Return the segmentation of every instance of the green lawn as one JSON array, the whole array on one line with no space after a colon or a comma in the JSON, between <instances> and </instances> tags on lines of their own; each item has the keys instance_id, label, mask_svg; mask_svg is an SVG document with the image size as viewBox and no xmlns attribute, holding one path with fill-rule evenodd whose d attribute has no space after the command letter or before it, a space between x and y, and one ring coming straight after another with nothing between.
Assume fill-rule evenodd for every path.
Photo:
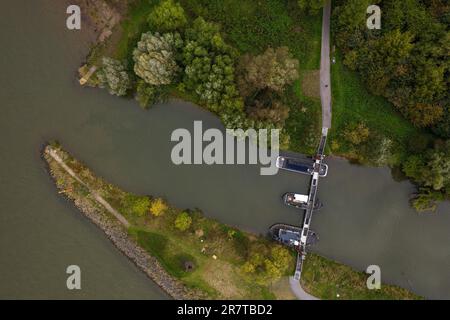
<instances>
[{"instance_id":1,"label":"green lawn","mask_svg":"<svg viewBox=\"0 0 450 320\"><path fill-rule=\"evenodd\" d=\"M368 275L362 272L358 272L349 267L331 260L321 257L315 254L310 253L305 261L304 267L302 273L302 284L305 289L315 296L325 299L342 299L346 300L350 299L367 300L371 300L375 299L380 300L387 299L391 300L406 299L420 299L422 298L400 287L385 284L381 283L381 289L377 290L368 290L366 283Z\"/></svg>"},{"instance_id":2,"label":"green lawn","mask_svg":"<svg viewBox=\"0 0 450 320\"><path fill-rule=\"evenodd\" d=\"M369 93L358 74L349 70L343 66L341 55L336 54L336 63L332 65L331 75L332 81L332 129L330 133L330 142L336 141L340 145L346 144L338 134L350 123L355 123L364 122L371 132L379 133L394 141L396 148L395 152L398 159L402 158L407 151L408 140L418 135L429 135L425 132L415 127L400 114L385 98ZM339 150L333 150L333 152L339 154Z\"/></svg>"},{"instance_id":3,"label":"green lawn","mask_svg":"<svg viewBox=\"0 0 450 320\"><path fill-rule=\"evenodd\" d=\"M384 98L370 94L367 90L357 74L346 69L343 65L341 56L337 54L336 63L332 65L332 82L333 104L333 128L338 130L350 121L364 121L372 128L384 133L388 136L404 142L408 137L420 131L415 128L395 110L393 106Z\"/></svg>"}]
</instances>

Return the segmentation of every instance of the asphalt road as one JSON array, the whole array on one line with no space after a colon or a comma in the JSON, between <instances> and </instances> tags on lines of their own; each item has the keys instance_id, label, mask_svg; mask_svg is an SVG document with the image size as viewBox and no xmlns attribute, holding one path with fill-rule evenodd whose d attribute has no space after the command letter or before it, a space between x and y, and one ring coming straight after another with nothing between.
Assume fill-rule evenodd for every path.
<instances>
[{"instance_id":1,"label":"asphalt road","mask_svg":"<svg viewBox=\"0 0 450 320\"><path fill-rule=\"evenodd\" d=\"M322 127L327 128L331 128L331 119L332 115L331 106L331 90L330 67L330 32L331 0L327 0L324 5L323 12L322 30L321 53L320 76L320 92L322 108Z\"/></svg>"}]
</instances>

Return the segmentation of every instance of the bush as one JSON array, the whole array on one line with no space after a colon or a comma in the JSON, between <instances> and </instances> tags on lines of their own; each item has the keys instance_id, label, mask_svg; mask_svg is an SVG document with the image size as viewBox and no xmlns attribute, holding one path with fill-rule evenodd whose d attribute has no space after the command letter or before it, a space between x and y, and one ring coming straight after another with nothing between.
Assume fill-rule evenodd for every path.
<instances>
[{"instance_id":1,"label":"bush","mask_svg":"<svg viewBox=\"0 0 450 320\"><path fill-rule=\"evenodd\" d=\"M181 231L185 231L185 230L189 229L192 223L192 219L187 212L181 212L176 218L175 223L175 227Z\"/></svg>"},{"instance_id":2,"label":"bush","mask_svg":"<svg viewBox=\"0 0 450 320\"><path fill-rule=\"evenodd\" d=\"M325 1L319 0L298 0L298 4L301 10L309 14L311 14L313 15L318 13L323 6L323 2Z\"/></svg>"},{"instance_id":3,"label":"bush","mask_svg":"<svg viewBox=\"0 0 450 320\"><path fill-rule=\"evenodd\" d=\"M362 123L356 124L354 123L347 125L343 131L343 135L345 139L349 142L354 145L358 145L368 140L369 136L370 133L368 128L365 124L361 122Z\"/></svg>"},{"instance_id":4,"label":"bush","mask_svg":"<svg viewBox=\"0 0 450 320\"><path fill-rule=\"evenodd\" d=\"M139 196L131 194L127 194L123 199L121 203L125 212L128 214L134 214L132 215L142 216L146 214L149 210L150 206L150 199L146 196Z\"/></svg>"},{"instance_id":5,"label":"bush","mask_svg":"<svg viewBox=\"0 0 450 320\"><path fill-rule=\"evenodd\" d=\"M242 266L242 271L245 273L254 273L256 269L256 267L252 262L248 261L246 261Z\"/></svg>"},{"instance_id":6,"label":"bush","mask_svg":"<svg viewBox=\"0 0 450 320\"><path fill-rule=\"evenodd\" d=\"M159 198L153 200L151 204L150 209L151 213L155 216L159 216L163 214L168 208L168 206L163 199Z\"/></svg>"},{"instance_id":7,"label":"bush","mask_svg":"<svg viewBox=\"0 0 450 320\"><path fill-rule=\"evenodd\" d=\"M435 210L437 206L437 201L441 201L445 199L442 193L431 190L427 188L421 188L419 193L415 195L415 197L411 200L411 204L414 209L419 212L430 211L435 211Z\"/></svg>"},{"instance_id":8,"label":"bush","mask_svg":"<svg viewBox=\"0 0 450 320\"><path fill-rule=\"evenodd\" d=\"M155 30L164 32L178 30L186 25L187 21L184 10L180 4L176 3L172 0L165 0L158 5L151 13L148 18L148 21L151 27Z\"/></svg>"}]
</instances>

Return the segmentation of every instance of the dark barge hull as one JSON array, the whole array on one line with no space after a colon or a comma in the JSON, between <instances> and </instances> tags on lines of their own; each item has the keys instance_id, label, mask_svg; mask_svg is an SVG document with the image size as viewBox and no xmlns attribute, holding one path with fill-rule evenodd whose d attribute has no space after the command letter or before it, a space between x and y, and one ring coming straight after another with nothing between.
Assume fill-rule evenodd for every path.
<instances>
[{"instance_id":1,"label":"dark barge hull","mask_svg":"<svg viewBox=\"0 0 450 320\"><path fill-rule=\"evenodd\" d=\"M300 239L300 235L302 231L302 228L295 226L286 224L278 223L280 224L275 224L270 227L269 230L269 234L273 240L277 241L284 245L295 248L297 251L301 248L295 246L291 244L288 244L281 239L279 235L280 235L280 231L286 231L292 234L298 234L298 238L297 241L301 240ZM313 244L317 243L319 239L317 234L313 230L309 230L308 235L307 242L307 246L313 245Z\"/></svg>"}]
</instances>

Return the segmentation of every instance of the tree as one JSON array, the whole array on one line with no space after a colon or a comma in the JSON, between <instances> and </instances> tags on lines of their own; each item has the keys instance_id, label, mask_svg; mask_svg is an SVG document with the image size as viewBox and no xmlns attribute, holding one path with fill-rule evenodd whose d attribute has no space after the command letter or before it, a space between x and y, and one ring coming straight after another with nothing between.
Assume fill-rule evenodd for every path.
<instances>
[{"instance_id":1,"label":"tree","mask_svg":"<svg viewBox=\"0 0 450 320\"><path fill-rule=\"evenodd\" d=\"M356 123L352 123L346 126L343 132L344 137L346 140L354 145L358 145L366 141L369 137L370 132L367 126L362 122L361 122L357 124Z\"/></svg>"},{"instance_id":2,"label":"tree","mask_svg":"<svg viewBox=\"0 0 450 320\"><path fill-rule=\"evenodd\" d=\"M437 205L437 201L443 201L444 197L442 193L431 190L428 188L420 188L419 192L411 199L411 204L414 209L419 212L430 211L435 211Z\"/></svg>"},{"instance_id":3,"label":"tree","mask_svg":"<svg viewBox=\"0 0 450 320\"><path fill-rule=\"evenodd\" d=\"M269 259L265 259L264 262L265 269L267 276L269 276L271 278L278 278L282 276L282 271L273 261Z\"/></svg>"},{"instance_id":4,"label":"tree","mask_svg":"<svg viewBox=\"0 0 450 320\"><path fill-rule=\"evenodd\" d=\"M97 73L97 77L99 81L99 86L108 90L110 94L121 96L126 95L127 91L130 87L131 83L124 63L114 59L106 57L103 57L102 62L102 66Z\"/></svg>"},{"instance_id":5,"label":"tree","mask_svg":"<svg viewBox=\"0 0 450 320\"><path fill-rule=\"evenodd\" d=\"M159 198L158 198L154 200L153 200L151 204L150 209L151 213L155 216L159 216L163 214L168 208L167 204L165 203L163 199Z\"/></svg>"},{"instance_id":6,"label":"tree","mask_svg":"<svg viewBox=\"0 0 450 320\"><path fill-rule=\"evenodd\" d=\"M193 90L198 96L201 102L205 103L212 111L217 111L227 109L242 110L243 105L235 85L234 72L234 58L236 54L235 50L226 44L220 34L218 26L214 24L206 22L203 18L199 17L194 22L191 28L186 30L186 44L183 50L183 61L185 66L185 72L183 82L183 86L188 89Z\"/></svg>"},{"instance_id":7,"label":"tree","mask_svg":"<svg viewBox=\"0 0 450 320\"><path fill-rule=\"evenodd\" d=\"M179 70L179 68L176 62L176 53L177 49L181 48L183 44L181 37L178 33L166 33L162 35L158 33L147 32L142 34L141 39L133 52L134 68L135 73L147 83L151 85L166 85L171 83Z\"/></svg>"},{"instance_id":8,"label":"tree","mask_svg":"<svg viewBox=\"0 0 450 320\"><path fill-rule=\"evenodd\" d=\"M167 95L166 91L160 86L149 85L145 81L140 79L137 83L136 93L135 97L139 104L142 108L146 109L156 103L164 101Z\"/></svg>"},{"instance_id":9,"label":"tree","mask_svg":"<svg viewBox=\"0 0 450 320\"><path fill-rule=\"evenodd\" d=\"M262 54L257 56L245 55L241 59L239 67L240 76L239 79L239 86L241 93L244 97L250 95L256 90L269 89L277 92L281 92L284 90L285 86L291 83L299 77L298 70L299 61L291 56L287 47L281 47L276 49L269 48Z\"/></svg>"},{"instance_id":10,"label":"tree","mask_svg":"<svg viewBox=\"0 0 450 320\"><path fill-rule=\"evenodd\" d=\"M421 179L422 172L424 171L424 164L425 166L423 159L420 155L413 155L408 157L406 161L402 164L402 169L406 176L415 180L420 181Z\"/></svg>"},{"instance_id":11,"label":"tree","mask_svg":"<svg viewBox=\"0 0 450 320\"><path fill-rule=\"evenodd\" d=\"M442 118L443 112L443 107L439 105L434 105L423 103L418 103L413 107L409 108L408 113L409 111L409 117L414 125L418 127L427 127L432 125L438 122Z\"/></svg>"},{"instance_id":12,"label":"tree","mask_svg":"<svg viewBox=\"0 0 450 320\"><path fill-rule=\"evenodd\" d=\"M441 145L437 145L432 149L427 150L423 155L412 155L403 163L403 170L408 177L412 178L417 182L424 186L431 187L432 189L437 191L450 190L450 139Z\"/></svg>"},{"instance_id":13,"label":"tree","mask_svg":"<svg viewBox=\"0 0 450 320\"><path fill-rule=\"evenodd\" d=\"M271 255L275 265L281 270L285 270L289 265L291 260L291 256L289 252L285 247L280 246L276 246L271 249Z\"/></svg>"},{"instance_id":14,"label":"tree","mask_svg":"<svg viewBox=\"0 0 450 320\"><path fill-rule=\"evenodd\" d=\"M374 3L367 0L346 0L338 3L334 10L334 26L336 42L344 54L344 62L346 66L359 72L372 93L383 96L389 100L403 115L417 127L428 127L433 126L433 130L445 138L449 122L445 118L445 107L448 94L448 75L450 71L450 63L448 57L448 53L450 49L450 33L447 26L446 19L442 19L449 10L449 6L444 6L440 0L425 1L415 0L408 0L400 1L392 0L374 1L382 4L383 14L383 26L381 30L369 30L365 27L366 11L367 6ZM437 15L436 8L442 11Z\"/></svg>"},{"instance_id":15,"label":"tree","mask_svg":"<svg viewBox=\"0 0 450 320\"><path fill-rule=\"evenodd\" d=\"M378 133L370 135L368 140L366 141L362 147L363 152L366 156L366 160L367 162L376 166L382 166L389 165L389 161L391 160L392 154L392 147L393 143L392 140L381 134Z\"/></svg>"},{"instance_id":16,"label":"tree","mask_svg":"<svg viewBox=\"0 0 450 320\"><path fill-rule=\"evenodd\" d=\"M358 57L360 57L358 64L358 68L366 78L366 82L370 90L374 93L380 95L384 94L397 69L410 55L413 48L413 34L406 32L402 34L399 30L395 30L384 35L379 39L370 40L367 45L358 50Z\"/></svg>"},{"instance_id":17,"label":"tree","mask_svg":"<svg viewBox=\"0 0 450 320\"><path fill-rule=\"evenodd\" d=\"M317 14L319 11L323 6L323 0L298 0L298 4L301 10L310 14Z\"/></svg>"},{"instance_id":18,"label":"tree","mask_svg":"<svg viewBox=\"0 0 450 320\"><path fill-rule=\"evenodd\" d=\"M263 121L268 121L277 125L283 126L285 121L289 115L289 108L276 98L275 97L272 101L271 99L267 105L262 100L255 100L254 105L247 108L247 112L251 118Z\"/></svg>"},{"instance_id":19,"label":"tree","mask_svg":"<svg viewBox=\"0 0 450 320\"><path fill-rule=\"evenodd\" d=\"M187 21L184 10L180 4L176 3L172 0L165 0L158 5L154 9L150 14L148 18L148 22L152 28L157 31L164 32L172 31L180 29L186 25Z\"/></svg>"},{"instance_id":20,"label":"tree","mask_svg":"<svg viewBox=\"0 0 450 320\"><path fill-rule=\"evenodd\" d=\"M175 223L175 227L181 231L185 231L190 227L192 223L192 219L188 213L186 212L181 212L176 218Z\"/></svg>"},{"instance_id":21,"label":"tree","mask_svg":"<svg viewBox=\"0 0 450 320\"><path fill-rule=\"evenodd\" d=\"M422 173L422 177L425 186L429 186L436 190L441 190L445 188L450 189L450 139L444 146L440 147L439 146L428 152L426 165L427 169Z\"/></svg>"},{"instance_id":22,"label":"tree","mask_svg":"<svg viewBox=\"0 0 450 320\"><path fill-rule=\"evenodd\" d=\"M139 216L142 216L149 212L150 204L150 199L146 196L139 196L131 194L127 194L122 200L121 203L124 209L127 214L131 214Z\"/></svg>"},{"instance_id":23,"label":"tree","mask_svg":"<svg viewBox=\"0 0 450 320\"><path fill-rule=\"evenodd\" d=\"M443 116L439 122L435 124L435 125L432 129L433 133L445 139L450 139L450 101L448 101L443 113Z\"/></svg>"}]
</instances>

